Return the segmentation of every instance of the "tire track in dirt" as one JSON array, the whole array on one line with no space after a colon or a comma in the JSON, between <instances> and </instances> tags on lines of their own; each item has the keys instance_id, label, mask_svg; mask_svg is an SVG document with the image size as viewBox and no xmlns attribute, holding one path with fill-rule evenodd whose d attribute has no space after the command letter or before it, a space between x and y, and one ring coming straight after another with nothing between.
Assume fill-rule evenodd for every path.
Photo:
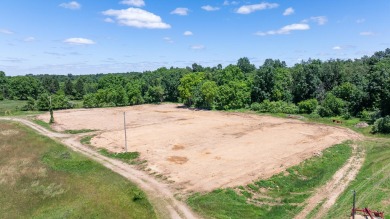
<instances>
[{"instance_id":1,"label":"tire track in dirt","mask_svg":"<svg viewBox=\"0 0 390 219\"><path fill-rule=\"evenodd\" d=\"M364 163L365 155L364 151L359 151L358 147L357 145L353 145L352 155L344 166L335 173L330 181L329 181L324 185L314 191L312 196L306 201L306 205L302 211L294 219L303 219L307 217L313 210L317 205L323 202L318 211L312 218L322 218L327 212L335 203L337 199L341 194L347 187L352 180L354 180L363 164Z\"/></svg>"},{"instance_id":2,"label":"tire track in dirt","mask_svg":"<svg viewBox=\"0 0 390 219\"><path fill-rule=\"evenodd\" d=\"M104 166L128 179L145 192L149 200L155 209L158 218L187 219L199 218L186 204L176 199L174 195L167 185L158 181L151 176L141 171L136 169L130 165L117 160L106 157L80 143L80 138L87 134L75 135L52 132L26 119L3 117L0 120L15 121L23 124L35 130L39 133L64 144L73 150L82 154L98 162Z\"/></svg>"}]
</instances>

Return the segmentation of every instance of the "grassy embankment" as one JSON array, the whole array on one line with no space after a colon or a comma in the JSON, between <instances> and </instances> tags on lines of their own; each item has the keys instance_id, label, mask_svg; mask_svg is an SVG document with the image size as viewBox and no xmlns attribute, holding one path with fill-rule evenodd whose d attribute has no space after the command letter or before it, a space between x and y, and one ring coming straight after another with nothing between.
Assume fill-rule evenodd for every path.
<instances>
[{"instance_id":1,"label":"grassy embankment","mask_svg":"<svg viewBox=\"0 0 390 219\"><path fill-rule=\"evenodd\" d=\"M206 194L195 194L189 197L187 201L189 205L199 213L207 218L293 218L303 207L304 201L311 195L315 188L326 183L333 175L346 161L351 155L351 148L348 143L343 143L324 150L322 156L317 157L307 160L296 166L289 168L284 172L276 175L266 180L259 180L248 185L235 188L225 189L219 189Z\"/></svg>"},{"instance_id":2,"label":"grassy embankment","mask_svg":"<svg viewBox=\"0 0 390 219\"><path fill-rule=\"evenodd\" d=\"M357 198L356 206L359 208L363 208L367 207L374 210L384 211L386 215L390 213L390 139L371 139L361 143L366 150L366 158L361 170L354 181L349 186L340 197L335 204L329 211L325 218L347 218L350 214L352 206L352 190L355 190L357 194L356 200Z\"/></svg>"},{"instance_id":3,"label":"grassy embankment","mask_svg":"<svg viewBox=\"0 0 390 219\"><path fill-rule=\"evenodd\" d=\"M125 179L105 168L101 165L83 156L68 149L62 145L46 137L40 136L30 129L18 124L0 121L0 218L149 218L156 218L152 207L142 191Z\"/></svg>"}]
</instances>

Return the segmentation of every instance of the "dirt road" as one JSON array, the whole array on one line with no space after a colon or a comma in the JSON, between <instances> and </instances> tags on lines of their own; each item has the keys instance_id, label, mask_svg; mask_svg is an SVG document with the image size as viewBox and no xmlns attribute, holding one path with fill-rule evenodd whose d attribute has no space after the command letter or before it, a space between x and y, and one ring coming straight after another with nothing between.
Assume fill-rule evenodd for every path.
<instances>
[{"instance_id":1,"label":"dirt road","mask_svg":"<svg viewBox=\"0 0 390 219\"><path fill-rule=\"evenodd\" d=\"M75 151L79 152L92 159L100 163L104 166L128 179L139 186L147 195L150 202L152 203L159 218L171 218L176 219L185 218L190 219L195 218L199 218L186 204L176 199L168 186L156 180L151 176L141 171L137 170L132 166L117 160L111 159L101 155L95 151L85 146L80 143L80 137L83 135L76 135L57 133L48 130L26 119L18 118L12 118L0 117L0 120L6 120L19 122L33 129L42 134L64 144Z\"/></svg>"},{"instance_id":2,"label":"dirt road","mask_svg":"<svg viewBox=\"0 0 390 219\"><path fill-rule=\"evenodd\" d=\"M352 155L345 165L335 173L331 180L327 182L324 186L320 187L312 194L315 194L306 201L307 205L305 207L294 219L302 219L306 218L309 213L318 205L322 202L322 204L319 209L317 213L312 218L322 218L327 212L335 203L337 199L341 194L347 187L352 180L354 180L359 171L363 164L365 156L364 155L364 151L360 150L357 145L354 145Z\"/></svg>"}]
</instances>

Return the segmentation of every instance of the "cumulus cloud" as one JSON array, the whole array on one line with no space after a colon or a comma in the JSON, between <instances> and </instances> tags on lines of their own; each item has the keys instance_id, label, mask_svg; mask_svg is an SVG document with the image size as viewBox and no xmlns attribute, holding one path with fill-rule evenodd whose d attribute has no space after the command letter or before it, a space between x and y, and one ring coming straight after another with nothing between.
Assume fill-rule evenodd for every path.
<instances>
[{"instance_id":1,"label":"cumulus cloud","mask_svg":"<svg viewBox=\"0 0 390 219\"><path fill-rule=\"evenodd\" d=\"M81 8L81 4L79 4L79 3L75 1L70 1L72 2L65 3L61 3L59 6L64 8L73 10L77 10Z\"/></svg>"},{"instance_id":2,"label":"cumulus cloud","mask_svg":"<svg viewBox=\"0 0 390 219\"><path fill-rule=\"evenodd\" d=\"M108 23L114 23L115 21L113 19L109 18L105 18L104 21Z\"/></svg>"},{"instance_id":3,"label":"cumulus cloud","mask_svg":"<svg viewBox=\"0 0 390 219\"><path fill-rule=\"evenodd\" d=\"M286 16L294 14L295 11L294 10L292 7L287 8L284 12L283 15Z\"/></svg>"},{"instance_id":4,"label":"cumulus cloud","mask_svg":"<svg viewBox=\"0 0 390 219\"><path fill-rule=\"evenodd\" d=\"M9 34L13 34L15 33L7 29L0 29L0 33L5 34L11 35Z\"/></svg>"},{"instance_id":5,"label":"cumulus cloud","mask_svg":"<svg viewBox=\"0 0 390 219\"><path fill-rule=\"evenodd\" d=\"M203 45L195 45L191 46L191 49L196 50L200 50L205 49L205 46Z\"/></svg>"},{"instance_id":6,"label":"cumulus cloud","mask_svg":"<svg viewBox=\"0 0 390 219\"><path fill-rule=\"evenodd\" d=\"M159 29L166 29L171 27L170 25L163 22L160 16L158 16L150 12L137 8L130 8L126 9L120 10L115 10L111 9L103 12L102 13L107 16L111 16L115 18L118 24L126 26L134 27L138 28Z\"/></svg>"},{"instance_id":7,"label":"cumulus cloud","mask_svg":"<svg viewBox=\"0 0 390 219\"><path fill-rule=\"evenodd\" d=\"M188 15L189 9L187 8L177 8L171 12L171 14L175 14L183 16Z\"/></svg>"},{"instance_id":8,"label":"cumulus cloud","mask_svg":"<svg viewBox=\"0 0 390 219\"><path fill-rule=\"evenodd\" d=\"M236 1L230 1L230 2L227 0L225 0L223 3L224 6L232 5L236 5L240 2Z\"/></svg>"},{"instance_id":9,"label":"cumulus cloud","mask_svg":"<svg viewBox=\"0 0 390 219\"><path fill-rule=\"evenodd\" d=\"M220 9L219 7L215 7L208 5L200 7L204 10L209 11L216 11Z\"/></svg>"},{"instance_id":10,"label":"cumulus cloud","mask_svg":"<svg viewBox=\"0 0 390 219\"><path fill-rule=\"evenodd\" d=\"M336 50L341 50L343 48L340 46L335 46L331 49Z\"/></svg>"},{"instance_id":11,"label":"cumulus cloud","mask_svg":"<svg viewBox=\"0 0 390 219\"><path fill-rule=\"evenodd\" d=\"M243 14L248 14L252 13L256 11L262 10L275 8L279 6L277 3L270 3L264 2L259 4L247 5L241 6L241 7L237 9L236 13Z\"/></svg>"},{"instance_id":12,"label":"cumulus cloud","mask_svg":"<svg viewBox=\"0 0 390 219\"><path fill-rule=\"evenodd\" d=\"M186 31L182 34L185 36L191 36L194 34L190 31Z\"/></svg>"},{"instance_id":13,"label":"cumulus cloud","mask_svg":"<svg viewBox=\"0 0 390 219\"><path fill-rule=\"evenodd\" d=\"M370 31L365 31L367 32L360 32L360 35L365 36L371 36L375 35L375 33Z\"/></svg>"},{"instance_id":14,"label":"cumulus cloud","mask_svg":"<svg viewBox=\"0 0 390 219\"><path fill-rule=\"evenodd\" d=\"M119 3L132 6L140 7L145 6L145 4L144 0L124 0Z\"/></svg>"},{"instance_id":15,"label":"cumulus cloud","mask_svg":"<svg viewBox=\"0 0 390 219\"><path fill-rule=\"evenodd\" d=\"M69 38L63 41L63 42L68 44L75 45L91 45L96 43L92 40L84 38Z\"/></svg>"},{"instance_id":16,"label":"cumulus cloud","mask_svg":"<svg viewBox=\"0 0 390 219\"><path fill-rule=\"evenodd\" d=\"M318 16L314 17L311 17L308 19L303 20L302 23L314 22L318 24L318 25L322 25L326 24L328 20L326 16Z\"/></svg>"},{"instance_id":17,"label":"cumulus cloud","mask_svg":"<svg viewBox=\"0 0 390 219\"><path fill-rule=\"evenodd\" d=\"M27 38L23 39L23 41L28 42L32 42L36 40L34 37L25 37Z\"/></svg>"},{"instance_id":18,"label":"cumulus cloud","mask_svg":"<svg viewBox=\"0 0 390 219\"><path fill-rule=\"evenodd\" d=\"M310 28L311 27L307 24L300 23L296 24L291 24L283 27L277 30L272 30L265 32L258 32L254 34L257 35L262 36L271 35L289 34L293 31L301 30L301 31L305 30L309 30Z\"/></svg>"},{"instance_id":19,"label":"cumulus cloud","mask_svg":"<svg viewBox=\"0 0 390 219\"><path fill-rule=\"evenodd\" d=\"M162 39L168 43L174 43L174 41L169 37L165 37Z\"/></svg>"}]
</instances>

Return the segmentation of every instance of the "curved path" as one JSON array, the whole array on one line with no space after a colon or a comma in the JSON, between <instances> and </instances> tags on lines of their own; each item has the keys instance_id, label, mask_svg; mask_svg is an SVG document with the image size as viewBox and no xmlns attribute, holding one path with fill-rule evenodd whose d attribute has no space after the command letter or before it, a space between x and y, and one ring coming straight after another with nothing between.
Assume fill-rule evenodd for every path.
<instances>
[{"instance_id":1,"label":"curved path","mask_svg":"<svg viewBox=\"0 0 390 219\"><path fill-rule=\"evenodd\" d=\"M32 128L41 134L60 142L77 152L79 152L92 159L100 163L104 166L119 174L133 182L145 192L149 200L155 208L158 218L166 218L179 219L183 218L188 219L199 218L186 204L176 199L167 185L157 181L155 178L137 169L130 165L117 160L106 157L80 143L80 138L86 134L77 135L58 133L50 131L26 119L16 118L0 117L0 120L6 120L19 122Z\"/></svg>"},{"instance_id":2,"label":"curved path","mask_svg":"<svg viewBox=\"0 0 390 219\"><path fill-rule=\"evenodd\" d=\"M352 155L344 166L335 173L330 181L328 181L325 185L320 187L313 192L314 195L309 198L306 202L306 206L294 219L303 219L307 217L315 208L317 206L322 202L322 203L318 211L312 218L322 218L327 212L335 203L337 199L341 194L347 187L352 180L354 180L359 171L363 164L364 160L364 151L359 151L358 145L353 145Z\"/></svg>"}]
</instances>

